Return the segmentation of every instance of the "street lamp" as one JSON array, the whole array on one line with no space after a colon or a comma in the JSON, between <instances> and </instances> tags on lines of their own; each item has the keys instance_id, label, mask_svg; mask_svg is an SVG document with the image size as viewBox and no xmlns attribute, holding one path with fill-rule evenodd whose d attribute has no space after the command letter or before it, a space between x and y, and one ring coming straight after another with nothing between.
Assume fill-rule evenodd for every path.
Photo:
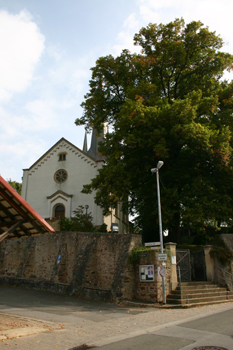
<instances>
[{"instance_id":1,"label":"street lamp","mask_svg":"<svg viewBox=\"0 0 233 350\"><path fill-rule=\"evenodd\" d=\"M158 210L159 226L160 244L160 249L162 254L163 252L163 240L162 225L161 206L160 195L159 176L159 169L163 166L164 162L163 161L159 161L157 164L157 168L152 168L151 171L152 173L156 173L157 181L157 187L158 205ZM165 277L162 277L162 281L163 297L163 304L166 304L166 300L165 285Z\"/></svg>"},{"instance_id":2,"label":"street lamp","mask_svg":"<svg viewBox=\"0 0 233 350\"><path fill-rule=\"evenodd\" d=\"M86 213L86 218L87 216L87 211L89 207L89 205L85 205Z\"/></svg>"}]
</instances>

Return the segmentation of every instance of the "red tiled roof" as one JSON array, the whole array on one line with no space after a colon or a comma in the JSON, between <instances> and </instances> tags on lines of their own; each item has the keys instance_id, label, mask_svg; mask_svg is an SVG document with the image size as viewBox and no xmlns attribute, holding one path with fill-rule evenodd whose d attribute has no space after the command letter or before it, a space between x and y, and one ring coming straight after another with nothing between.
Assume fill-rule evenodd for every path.
<instances>
[{"instance_id":1,"label":"red tiled roof","mask_svg":"<svg viewBox=\"0 0 233 350\"><path fill-rule=\"evenodd\" d=\"M29 205L1 176L0 177L0 235L11 229L12 232L8 234L7 238L12 238L17 237L28 236L36 234L53 233L56 231ZM14 224L16 228L12 230Z\"/></svg>"}]
</instances>

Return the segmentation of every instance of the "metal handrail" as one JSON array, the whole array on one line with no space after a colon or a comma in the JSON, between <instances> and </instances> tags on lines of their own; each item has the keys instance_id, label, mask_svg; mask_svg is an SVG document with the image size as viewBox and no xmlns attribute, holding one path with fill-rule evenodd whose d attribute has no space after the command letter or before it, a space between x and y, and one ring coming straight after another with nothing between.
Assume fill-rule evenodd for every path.
<instances>
[{"instance_id":1,"label":"metal handrail","mask_svg":"<svg viewBox=\"0 0 233 350\"><path fill-rule=\"evenodd\" d=\"M178 275L180 290L180 297L182 301L182 292L181 281L181 277L180 266L178 266Z\"/></svg>"},{"instance_id":2,"label":"metal handrail","mask_svg":"<svg viewBox=\"0 0 233 350\"><path fill-rule=\"evenodd\" d=\"M216 268L222 272L222 276L216 274L216 273L214 270L215 280L216 282L216 277L219 277L222 281L223 279L229 291L233 291L233 275L229 272L225 270L219 266L218 265L214 265L214 268ZM227 280L225 276L225 274L229 275L231 281Z\"/></svg>"}]
</instances>

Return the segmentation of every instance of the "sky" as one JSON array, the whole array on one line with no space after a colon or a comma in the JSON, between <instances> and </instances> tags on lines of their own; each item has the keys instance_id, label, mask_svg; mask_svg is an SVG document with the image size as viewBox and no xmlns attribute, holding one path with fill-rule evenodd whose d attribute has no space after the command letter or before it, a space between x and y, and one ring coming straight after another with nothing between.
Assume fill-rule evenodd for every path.
<instances>
[{"instance_id":1,"label":"sky","mask_svg":"<svg viewBox=\"0 0 233 350\"><path fill-rule=\"evenodd\" d=\"M90 69L99 57L109 55L118 56L123 49L128 49L132 52L139 52L139 48L133 45L133 37L142 27L146 27L149 23L166 24L178 18L183 17L186 23L199 20L212 31L216 31L224 40L225 44L222 50L233 54L233 37L232 22L233 4L232 0L83 0L0 0L0 161L0 174L7 180L11 179L20 182L23 174L23 169L27 169L62 137L82 149L84 137L84 127L74 126L75 119L82 116L83 111L80 105L84 100L84 95L89 91ZM225 78L233 80L233 74L229 73Z\"/></svg>"}]
</instances>

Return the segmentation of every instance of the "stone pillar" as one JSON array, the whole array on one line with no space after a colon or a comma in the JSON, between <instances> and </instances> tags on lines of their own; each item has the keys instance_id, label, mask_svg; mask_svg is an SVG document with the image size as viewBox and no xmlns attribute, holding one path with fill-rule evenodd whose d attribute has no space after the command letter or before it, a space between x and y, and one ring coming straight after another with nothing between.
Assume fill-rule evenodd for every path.
<instances>
[{"instance_id":1,"label":"stone pillar","mask_svg":"<svg viewBox=\"0 0 233 350\"><path fill-rule=\"evenodd\" d=\"M214 260L209 254L212 247L212 245L207 245L205 246L204 247L205 260L206 268L206 273L207 281L214 282Z\"/></svg>"},{"instance_id":2,"label":"stone pillar","mask_svg":"<svg viewBox=\"0 0 233 350\"><path fill-rule=\"evenodd\" d=\"M176 243L168 242L170 243L165 243L165 249L166 249L170 250L171 254L171 274L170 285L171 291L176 289L178 283L177 280L176 260Z\"/></svg>"}]
</instances>

